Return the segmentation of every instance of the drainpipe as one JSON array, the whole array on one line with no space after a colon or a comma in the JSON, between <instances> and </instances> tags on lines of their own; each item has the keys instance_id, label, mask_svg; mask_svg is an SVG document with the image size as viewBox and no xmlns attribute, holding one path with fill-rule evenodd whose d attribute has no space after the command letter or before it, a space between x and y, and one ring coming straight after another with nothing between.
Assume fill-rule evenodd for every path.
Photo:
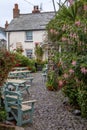
<instances>
[{"instance_id":1,"label":"drainpipe","mask_svg":"<svg viewBox=\"0 0 87 130\"><path fill-rule=\"evenodd\" d=\"M8 32L7 35L7 46L8 44L7 49L9 52L10 50L10 32Z\"/></svg>"}]
</instances>

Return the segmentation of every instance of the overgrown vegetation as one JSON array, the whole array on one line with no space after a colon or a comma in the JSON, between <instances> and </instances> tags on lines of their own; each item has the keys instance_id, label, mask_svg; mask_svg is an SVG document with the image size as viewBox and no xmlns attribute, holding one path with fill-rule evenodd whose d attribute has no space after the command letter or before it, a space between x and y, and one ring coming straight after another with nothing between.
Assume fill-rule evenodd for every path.
<instances>
[{"instance_id":1,"label":"overgrown vegetation","mask_svg":"<svg viewBox=\"0 0 87 130\"><path fill-rule=\"evenodd\" d=\"M7 51L8 50L4 50L0 49L0 86L2 86L4 82L7 78L8 74L12 69L14 67L16 63L15 54Z\"/></svg>"},{"instance_id":2,"label":"overgrown vegetation","mask_svg":"<svg viewBox=\"0 0 87 130\"><path fill-rule=\"evenodd\" d=\"M58 77L55 77L58 79L58 83L61 83L62 88L63 86L63 91L64 93L69 99L70 104L78 106L78 107L81 111L82 118L83 117L87 117L87 100L86 102L87 94L87 52L87 1L85 0L76 0L72 5L68 7L64 6L58 11L54 19L49 23L47 27L48 31L48 36L50 40L54 42L54 44L55 46L56 44L55 43L59 43L57 45L58 46L60 51L56 52L55 56L54 57L54 61L55 63L58 67L59 74Z\"/></svg>"},{"instance_id":3,"label":"overgrown vegetation","mask_svg":"<svg viewBox=\"0 0 87 130\"><path fill-rule=\"evenodd\" d=\"M16 61L17 61L15 66L18 67L18 66L23 67L29 67L27 68L33 72L35 72L36 71L35 66L35 62L37 62L33 59L29 59L29 58L25 56L20 53L17 52L15 53L16 57Z\"/></svg>"}]
</instances>

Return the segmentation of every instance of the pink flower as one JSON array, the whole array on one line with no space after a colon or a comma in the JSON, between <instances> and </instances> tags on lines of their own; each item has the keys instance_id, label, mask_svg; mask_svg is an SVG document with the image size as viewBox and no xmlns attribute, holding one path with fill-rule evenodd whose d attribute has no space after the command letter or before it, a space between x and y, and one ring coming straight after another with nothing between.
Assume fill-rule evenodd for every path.
<instances>
[{"instance_id":1,"label":"pink flower","mask_svg":"<svg viewBox=\"0 0 87 130\"><path fill-rule=\"evenodd\" d=\"M73 37L73 35L74 34L70 33L70 37Z\"/></svg>"},{"instance_id":2,"label":"pink flower","mask_svg":"<svg viewBox=\"0 0 87 130\"><path fill-rule=\"evenodd\" d=\"M85 74L87 73L87 70L84 66L82 69L81 67L81 71L84 75Z\"/></svg>"},{"instance_id":3,"label":"pink flower","mask_svg":"<svg viewBox=\"0 0 87 130\"><path fill-rule=\"evenodd\" d=\"M70 4L71 6L73 4L73 0L68 0L68 1Z\"/></svg>"},{"instance_id":4,"label":"pink flower","mask_svg":"<svg viewBox=\"0 0 87 130\"><path fill-rule=\"evenodd\" d=\"M84 9L86 12L87 8L87 5L84 5Z\"/></svg>"},{"instance_id":5,"label":"pink flower","mask_svg":"<svg viewBox=\"0 0 87 130\"><path fill-rule=\"evenodd\" d=\"M59 88L62 88L63 86L63 81L61 80L59 80L58 84Z\"/></svg>"},{"instance_id":6,"label":"pink flower","mask_svg":"<svg viewBox=\"0 0 87 130\"><path fill-rule=\"evenodd\" d=\"M66 25L63 25L62 31L66 30Z\"/></svg>"},{"instance_id":7,"label":"pink flower","mask_svg":"<svg viewBox=\"0 0 87 130\"><path fill-rule=\"evenodd\" d=\"M55 32L56 36L58 33L56 30Z\"/></svg>"},{"instance_id":8,"label":"pink flower","mask_svg":"<svg viewBox=\"0 0 87 130\"><path fill-rule=\"evenodd\" d=\"M56 31L54 29L50 29L50 33L55 33Z\"/></svg>"},{"instance_id":9,"label":"pink flower","mask_svg":"<svg viewBox=\"0 0 87 130\"><path fill-rule=\"evenodd\" d=\"M50 29L50 33L54 33L54 30L52 29Z\"/></svg>"},{"instance_id":10,"label":"pink flower","mask_svg":"<svg viewBox=\"0 0 87 130\"><path fill-rule=\"evenodd\" d=\"M75 70L71 69L69 70L70 74L74 73L74 71Z\"/></svg>"},{"instance_id":11,"label":"pink flower","mask_svg":"<svg viewBox=\"0 0 87 130\"><path fill-rule=\"evenodd\" d=\"M58 33L56 30L52 29L50 29L50 33L53 34L57 35Z\"/></svg>"},{"instance_id":12,"label":"pink flower","mask_svg":"<svg viewBox=\"0 0 87 130\"><path fill-rule=\"evenodd\" d=\"M67 38L66 37L62 37L62 40L63 42L67 40Z\"/></svg>"},{"instance_id":13,"label":"pink flower","mask_svg":"<svg viewBox=\"0 0 87 130\"><path fill-rule=\"evenodd\" d=\"M76 34L74 32L73 37L74 38L76 38Z\"/></svg>"},{"instance_id":14,"label":"pink flower","mask_svg":"<svg viewBox=\"0 0 87 130\"><path fill-rule=\"evenodd\" d=\"M75 66L76 65L76 61L72 61L72 65Z\"/></svg>"},{"instance_id":15,"label":"pink flower","mask_svg":"<svg viewBox=\"0 0 87 130\"><path fill-rule=\"evenodd\" d=\"M35 46L38 46L40 44L37 42L35 42Z\"/></svg>"},{"instance_id":16,"label":"pink flower","mask_svg":"<svg viewBox=\"0 0 87 130\"><path fill-rule=\"evenodd\" d=\"M68 74L65 73L63 76L65 77L63 78L68 78Z\"/></svg>"},{"instance_id":17,"label":"pink flower","mask_svg":"<svg viewBox=\"0 0 87 130\"><path fill-rule=\"evenodd\" d=\"M80 21L76 21L75 24L76 26L80 26L81 22L80 24Z\"/></svg>"}]
</instances>

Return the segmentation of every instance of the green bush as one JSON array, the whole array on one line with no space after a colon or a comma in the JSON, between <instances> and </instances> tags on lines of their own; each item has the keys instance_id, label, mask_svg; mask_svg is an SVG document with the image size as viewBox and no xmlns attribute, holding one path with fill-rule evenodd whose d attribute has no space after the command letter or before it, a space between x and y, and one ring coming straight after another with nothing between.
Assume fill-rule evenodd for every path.
<instances>
[{"instance_id":1,"label":"green bush","mask_svg":"<svg viewBox=\"0 0 87 130\"><path fill-rule=\"evenodd\" d=\"M36 71L35 66L35 60L34 59L30 59L27 57L19 53L15 53L16 55L16 59L17 61L16 66L25 67L27 66L30 71L31 69L34 73Z\"/></svg>"},{"instance_id":2,"label":"green bush","mask_svg":"<svg viewBox=\"0 0 87 130\"><path fill-rule=\"evenodd\" d=\"M24 67L30 65L30 59L27 57L26 57L23 55L19 53L16 53L16 56L17 62L16 66L20 66Z\"/></svg>"},{"instance_id":3,"label":"green bush","mask_svg":"<svg viewBox=\"0 0 87 130\"><path fill-rule=\"evenodd\" d=\"M82 90L80 89L78 89L78 103L80 107L81 111L81 116L85 118L87 118L87 88Z\"/></svg>"},{"instance_id":4,"label":"green bush","mask_svg":"<svg viewBox=\"0 0 87 130\"><path fill-rule=\"evenodd\" d=\"M77 98L78 92L76 87L74 85L74 88L71 84L71 86L64 86L62 89L63 93L64 91L65 96L67 96L68 97L69 101L70 104L78 106Z\"/></svg>"},{"instance_id":5,"label":"green bush","mask_svg":"<svg viewBox=\"0 0 87 130\"><path fill-rule=\"evenodd\" d=\"M72 104L80 106L82 117L87 117L87 88L86 90L87 86L87 29L86 31L87 25L87 8L83 8L86 7L87 7L87 0L76 0L76 1L71 4L73 5L66 7L68 6L63 5L57 13L57 14L54 19L50 21L47 27L48 33L48 38L52 41L53 41L54 46L56 46L59 48L61 47L60 51L58 51L58 55L55 58L56 63L60 60L62 64L61 65L62 69L58 64L58 72L59 70L58 76L59 79L60 75L65 82L65 85L63 89L64 94L69 98L69 102Z\"/></svg>"},{"instance_id":6,"label":"green bush","mask_svg":"<svg viewBox=\"0 0 87 130\"><path fill-rule=\"evenodd\" d=\"M1 87L6 79L7 79L8 75L8 74L12 69L15 65L16 61L15 56L16 55L6 50L1 50L0 48L0 85Z\"/></svg>"}]
</instances>

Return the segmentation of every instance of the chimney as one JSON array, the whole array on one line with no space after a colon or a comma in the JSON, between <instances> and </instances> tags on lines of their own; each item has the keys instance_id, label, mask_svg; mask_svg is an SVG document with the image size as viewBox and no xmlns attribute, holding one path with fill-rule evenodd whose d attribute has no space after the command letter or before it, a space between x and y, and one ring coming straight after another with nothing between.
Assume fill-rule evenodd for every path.
<instances>
[{"instance_id":1,"label":"chimney","mask_svg":"<svg viewBox=\"0 0 87 130\"><path fill-rule=\"evenodd\" d=\"M39 6L34 6L32 13L40 13L40 11L38 7Z\"/></svg>"},{"instance_id":2,"label":"chimney","mask_svg":"<svg viewBox=\"0 0 87 130\"><path fill-rule=\"evenodd\" d=\"M5 29L7 29L8 25L9 25L7 20L5 24Z\"/></svg>"},{"instance_id":3,"label":"chimney","mask_svg":"<svg viewBox=\"0 0 87 130\"><path fill-rule=\"evenodd\" d=\"M18 8L18 4L15 4L15 7L13 9L13 18L15 18L19 16L20 12L20 10Z\"/></svg>"}]
</instances>

